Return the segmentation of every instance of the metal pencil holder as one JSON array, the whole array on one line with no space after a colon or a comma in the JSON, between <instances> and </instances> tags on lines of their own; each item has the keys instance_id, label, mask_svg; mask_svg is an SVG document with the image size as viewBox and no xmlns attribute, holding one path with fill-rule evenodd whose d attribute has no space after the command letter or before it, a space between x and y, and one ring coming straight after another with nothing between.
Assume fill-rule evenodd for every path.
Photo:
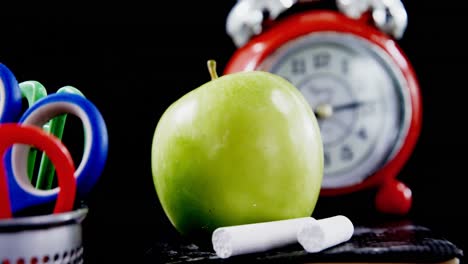
<instances>
[{"instance_id":1,"label":"metal pencil holder","mask_svg":"<svg viewBox=\"0 0 468 264\"><path fill-rule=\"evenodd\" d=\"M82 228L82 223L88 212L88 208L82 208L66 213L13 218L11 219L0 220L0 264L37 264L46 263L50 264L57 263L83 263Z\"/></svg>"}]
</instances>

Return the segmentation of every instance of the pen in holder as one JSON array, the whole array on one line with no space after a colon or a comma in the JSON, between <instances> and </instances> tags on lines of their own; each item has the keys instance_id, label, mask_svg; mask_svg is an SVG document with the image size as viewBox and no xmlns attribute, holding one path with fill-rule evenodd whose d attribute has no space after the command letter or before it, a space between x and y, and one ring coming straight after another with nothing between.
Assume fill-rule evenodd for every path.
<instances>
[{"instance_id":1,"label":"pen in holder","mask_svg":"<svg viewBox=\"0 0 468 264\"><path fill-rule=\"evenodd\" d=\"M81 208L76 210L64 213L12 218L0 220L0 263L29 263L33 264L46 263L83 263L82 228L82 222L86 217L88 210L87 208Z\"/></svg>"}]
</instances>

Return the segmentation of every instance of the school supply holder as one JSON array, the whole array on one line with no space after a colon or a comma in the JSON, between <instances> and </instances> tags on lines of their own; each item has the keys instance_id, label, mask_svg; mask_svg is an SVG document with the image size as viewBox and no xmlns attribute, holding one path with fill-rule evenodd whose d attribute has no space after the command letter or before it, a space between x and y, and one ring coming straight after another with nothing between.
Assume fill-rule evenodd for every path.
<instances>
[{"instance_id":1,"label":"school supply holder","mask_svg":"<svg viewBox=\"0 0 468 264\"><path fill-rule=\"evenodd\" d=\"M4 65L0 63L0 159L0 190L0 264L19 263L83 263L82 223L89 211L83 202L102 173L107 158L108 144L107 129L103 118L96 106L74 87L66 86L47 96L44 86L36 81L18 83L12 72ZM71 153L61 140L66 114L76 115L82 122L85 138L83 155L79 164L75 166ZM42 158L36 178L31 176L35 171L34 163L36 150L44 152L41 158L48 157L48 169ZM28 99L29 107L21 116L22 98ZM48 180L40 184L41 175L47 175L45 179L56 179L56 187Z\"/></svg>"},{"instance_id":2,"label":"school supply holder","mask_svg":"<svg viewBox=\"0 0 468 264\"><path fill-rule=\"evenodd\" d=\"M80 263L83 255L81 223L87 212L86 208L75 210L76 180L74 176L75 170L71 156L65 146L55 137L35 126L25 126L13 123L0 124L0 157L7 161L0 166L0 263L50 263ZM46 190L40 191L34 188L31 183L25 184L29 179L16 177L15 171L10 168L11 152L6 151L16 143L32 145L43 151L50 158L56 169L58 181L58 188L53 190ZM43 201L47 194L55 194L56 199L49 195L55 201L52 215L48 204ZM26 204L32 201L35 205L19 211L20 203ZM12 162L12 167L26 167L19 162ZM43 213L46 208L47 213Z\"/></svg>"},{"instance_id":3,"label":"school supply holder","mask_svg":"<svg viewBox=\"0 0 468 264\"><path fill-rule=\"evenodd\" d=\"M29 263L33 264L46 263L83 263L82 227L82 223L88 212L88 208L84 207L75 210L63 213L20 217L0 220L0 263L4 264L15 263Z\"/></svg>"}]
</instances>

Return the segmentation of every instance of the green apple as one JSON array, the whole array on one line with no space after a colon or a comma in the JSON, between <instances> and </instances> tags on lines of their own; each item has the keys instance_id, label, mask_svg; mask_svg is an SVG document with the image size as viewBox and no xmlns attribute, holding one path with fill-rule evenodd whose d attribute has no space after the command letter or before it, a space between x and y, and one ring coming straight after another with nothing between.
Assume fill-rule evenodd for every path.
<instances>
[{"instance_id":1,"label":"green apple","mask_svg":"<svg viewBox=\"0 0 468 264\"><path fill-rule=\"evenodd\" d=\"M317 121L309 105L301 94L291 83L279 76L267 72L255 71L229 74L218 78L214 63L210 60L209 67L212 80L188 93L175 102L164 112L157 125L153 138L151 155L153 180L159 200L166 215L177 230L183 234L209 234L217 227L311 216L320 192L323 173L323 153L321 137Z\"/></svg>"}]
</instances>

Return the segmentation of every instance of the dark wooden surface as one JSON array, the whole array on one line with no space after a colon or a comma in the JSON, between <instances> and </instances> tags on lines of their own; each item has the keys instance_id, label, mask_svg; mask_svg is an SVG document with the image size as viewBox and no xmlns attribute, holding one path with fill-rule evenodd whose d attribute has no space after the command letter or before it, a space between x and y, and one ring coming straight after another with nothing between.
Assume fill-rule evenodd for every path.
<instances>
[{"instance_id":1,"label":"dark wooden surface","mask_svg":"<svg viewBox=\"0 0 468 264\"><path fill-rule=\"evenodd\" d=\"M317 220L339 214L347 216L353 223L355 227L355 233L350 241L316 254L308 254L297 244L261 253L239 256L226 259L219 259L212 248L210 237L183 237L167 222L159 223L161 227L142 255L144 263L249 263L253 262L272 263L340 262L424 262L433 263L457 257L464 261L462 244L457 241L453 241L445 232L440 230L440 225L432 225L435 229L429 228L430 222L412 212L404 216L379 214L368 201L374 197L375 191L366 191L359 193L337 198L320 198L313 215Z\"/></svg>"},{"instance_id":2,"label":"dark wooden surface","mask_svg":"<svg viewBox=\"0 0 468 264\"><path fill-rule=\"evenodd\" d=\"M218 257L213 251L209 244L198 244L176 235L165 241L156 242L144 255L144 263L159 263L163 264L188 263L304 263L331 262L357 263L368 262L404 262L435 263L447 261L454 258L463 259L463 254L462 250L439 234L434 233L426 227L414 224L410 221L399 221L393 222L381 223L377 225L356 226L353 237L349 240L318 253L307 253L298 243L263 252L234 256L224 259Z\"/></svg>"}]
</instances>

